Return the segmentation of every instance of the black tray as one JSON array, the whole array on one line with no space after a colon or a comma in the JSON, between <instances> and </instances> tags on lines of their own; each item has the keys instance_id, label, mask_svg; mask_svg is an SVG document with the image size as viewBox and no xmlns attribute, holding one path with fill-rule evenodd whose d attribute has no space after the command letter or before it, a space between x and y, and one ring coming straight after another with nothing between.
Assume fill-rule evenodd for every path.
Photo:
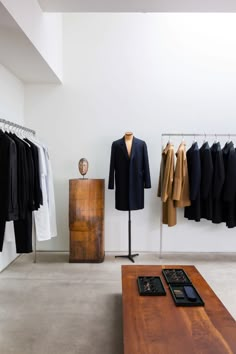
<instances>
[{"instance_id":1,"label":"black tray","mask_svg":"<svg viewBox=\"0 0 236 354\"><path fill-rule=\"evenodd\" d=\"M162 272L167 283L168 284L191 284L191 281L184 270L180 268L178 270L178 268L176 269L163 269Z\"/></svg>"},{"instance_id":2,"label":"black tray","mask_svg":"<svg viewBox=\"0 0 236 354\"><path fill-rule=\"evenodd\" d=\"M137 279L139 294L143 296L161 296L166 295L166 291L165 290L162 282L160 277L158 276L139 276Z\"/></svg>"},{"instance_id":3,"label":"black tray","mask_svg":"<svg viewBox=\"0 0 236 354\"><path fill-rule=\"evenodd\" d=\"M194 307L197 306L204 306L204 302L194 286L192 284L188 284L194 291L195 292L196 300L194 301L190 301L187 296L184 290L184 286L186 285L175 285L177 284L171 285L170 283L169 287L172 297L177 307L178 306ZM177 298L175 294L175 292L176 290L182 292L183 298Z\"/></svg>"}]
</instances>

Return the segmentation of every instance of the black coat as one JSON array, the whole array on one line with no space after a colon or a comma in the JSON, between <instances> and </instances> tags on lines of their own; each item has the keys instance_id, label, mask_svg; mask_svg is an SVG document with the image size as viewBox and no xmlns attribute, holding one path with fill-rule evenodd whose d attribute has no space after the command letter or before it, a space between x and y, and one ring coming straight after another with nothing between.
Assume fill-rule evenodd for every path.
<instances>
[{"instance_id":1,"label":"black coat","mask_svg":"<svg viewBox=\"0 0 236 354\"><path fill-rule=\"evenodd\" d=\"M17 171L17 187L18 191L17 196L18 200L19 218L20 219L24 219L26 215L27 207L28 209L29 187L28 189L29 183L29 179L27 163L26 152L26 144L18 137L14 134L10 134L4 133L7 135L15 142L17 153L17 164L15 167Z\"/></svg>"},{"instance_id":2,"label":"black coat","mask_svg":"<svg viewBox=\"0 0 236 354\"><path fill-rule=\"evenodd\" d=\"M190 220L200 221L201 216L200 199L200 193L201 171L201 165L199 147L198 149L198 145L195 141L187 152L187 159L189 179L190 195L191 205L185 208L184 216Z\"/></svg>"},{"instance_id":3,"label":"black coat","mask_svg":"<svg viewBox=\"0 0 236 354\"><path fill-rule=\"evenodd\" d=\"M212 159L213 163L213 172L212 195L212 222L215 223L220 223L224 221L223 210L223 202L222 204L223 197L222 195L223 191L223 187L225 179L225 173L223 157L223 153L221 149L220 143L218 142L219 143L214 143L211 148Z\"/></svg>"},{"instance_id":4,"label":"black coat","mask_svg":"<svg viewBox=\"0 0 236 354\"><path fill-rule=\"evenodd\" d=\"M13 220L17 220L19 211L18 206L17 176L17 151L15 142L6 134L0 130L0 219L7 221Z\"/></svg>"},{"instance_id":5,"label":"black coat","mask_svg":"<svg viewBox=\"0 0 236 354\"><path fill-rule=\"evenodd\" d=\"M17 220L19 212L18 206L17 191L17 152L15 143L8 135L4 133L0 129L0 252L2 251L4 238L5 229L5 225L6 221Z\"/></svg>"},{"instance_id":6,"label":"black coat","mask_svg":"<svg viewBox=\"0 0 236 354\"><path fill-rule=\"evenodd\" d=\"M33 170L34 174L33 187L33 196L34 206L33 210L38 210L40 207L40 205L43 205L43 200L41 188L40 183L40 179L39 162L38 149L36 145L30 140L28 139L23 139L30 145L32 154L33 162Z\"/></svg>"},{"instance_id":7,"label":"black coat","mask_svg":"<svg viewBox=\"0 0 236 354\"><path fill-rule=\"evenodd\" d=\"M232 142L225 143L223 150L222 148L225 173L225 179L223 189L223 216L225 222L226 220L226 225L231 228L236 226L235 211L236 186L236 152L234 146Z\"/></svg>"},{"instance_id":8,"label":"black coat","mask_svg":"<svg viewBox=\"0 0 236 354\"><path fill-rule=\"evenodd\" d=\"M201 171L201 182L200 186L201 206L201 218L204 218L208 220L212 220L212 193L213 171L213 165L211 151L210 147L208 143L209 142L205 142L200 149Z\"/></svg>"},{"instance_id":9,"label":"black coat","mask_svg":"<svg viewBox=\"0 0 236 354\"><path fill-rule=\"evenodd\" d=\"M110 166L108 189L114 189L114 183L115 185L115 208L122 211L144 209L144 188L151 188L151 181L149 167L148 155L146 143L139 139L134 137L132 143L131 153L129 158L124 137L114 142L113 141L111 149Z\"/></svg>"}]
</instances>

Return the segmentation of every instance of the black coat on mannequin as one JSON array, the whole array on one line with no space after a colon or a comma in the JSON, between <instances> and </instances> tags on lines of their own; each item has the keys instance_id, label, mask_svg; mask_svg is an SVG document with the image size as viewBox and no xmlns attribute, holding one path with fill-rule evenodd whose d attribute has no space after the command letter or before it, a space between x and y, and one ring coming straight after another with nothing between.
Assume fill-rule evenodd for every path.
<instances>
[{"instance_id":1,"label":"black coat on mannequin","mask_svg":"<svg viewBox=\"0 0 236 354\"><path fill-rule=\"evenodd\" d=\"M110 167L108 188L113 190L115 184L115 208L123 211L143 209L144 207L144 188L151 188L151 182L148 157L147 147L145 142L137 138L133 137L131 152L129 157L124 137L113 142L111 148Z\"/></svg>"}]
</instances>

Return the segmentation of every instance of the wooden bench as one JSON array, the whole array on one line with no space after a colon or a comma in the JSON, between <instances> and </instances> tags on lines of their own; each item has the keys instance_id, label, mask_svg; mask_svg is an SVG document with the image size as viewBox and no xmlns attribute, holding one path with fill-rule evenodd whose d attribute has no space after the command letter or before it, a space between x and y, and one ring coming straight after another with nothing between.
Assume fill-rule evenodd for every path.
<instances>
[{"instance_id":1,"label":"wooden bench","mask_svg":"<svg viewBox=\"0 0 236 354\"><path fill-rule=\"evenodd\" d=\"M123 328L124 354L227 354L236 354L236 322L210 287L198 271L194 266L156 266L126 265L122 267L122 291L123 313ZM161 271L165 268L183 268L196 288L205 303L205 307L177 307L174 302ZM140 296L138 291L137 280L137 276L161 276L166 292L166 296Z\"/></svg>"}]
</instances>

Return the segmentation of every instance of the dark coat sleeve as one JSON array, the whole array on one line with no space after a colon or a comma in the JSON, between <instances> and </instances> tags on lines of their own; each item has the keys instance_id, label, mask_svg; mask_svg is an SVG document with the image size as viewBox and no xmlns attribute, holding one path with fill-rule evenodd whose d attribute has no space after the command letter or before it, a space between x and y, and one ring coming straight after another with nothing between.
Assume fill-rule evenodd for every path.
<instances>
[{"instance_id":1,"label":"dark coat sleeve","mask_svg":"<svg viewBox=\"0 0 236 354\"><path fill-rule=\"evenodd\" d=\"M201 157L201 198L204 200L208 197L210 192L210 188L212 187L213 169L213 165L211 153L210 149L206 149L202 152Z\"/></svg>"},{"instance_id":2,"label":"dark coat sleeve","mask_svg":"<svg viewBox=\"0 0 236 354\"><path fill-rule=\"evenodd\" d=\"M8 188L9 186L8 194L9 198L8 201L8 205L7 220L14 220L18 218L18 200L17 195L18 197L17 188L17 155L16 146L14 142L10 142L10 153L9 174L9 181Z\"/></svg>"},{"instance_id":3,"label":"dark coat sleeve","mask_svg":"<svg viewBox=\"0 0 236 354\"><path fill-rule=\"evenodd\" d=\"M115 144L113 141L111 149L110 164L109 174L108 189L114 189L114 181L115 165Z\"/></svg>"},{"instance_id":4,"label":"dark coat sleeve","mask_svg":"<svg viewBox=\"0 0 236 354\"><path fill-rule=\"evenodd\" d=\"M25 218L26 212L28 205L28 198L29 194L28 189L28 171L26 161L26 144L14 134L10 136L14 141L16 145L17 151L17 177L18 199L19 217L20 219Z\"/></svg>"},{"instance_id":5,"label":"dark coat sleeve","mask_svg":"<svg viewBox=\"0 0 236 354\"><path fill-rule=\"evenodd\" d=\"M216 156L216 159L214 169L215 167L213 186L213 198L215 199L219 199L221 196L223 186L225 178L225 173L224 166L223 155L222 150L219 150Z\"/></svg>"},{"instance_id":6,"label":"dark coat sleeve","mask_svg":"<svg viewBox=\"0 0 236 354\"><path fill-rule=\"evenodd\" d=\"M144 147L143 145L144 153L144 188L151 188L151 181L150 174L149 163L147 147L146 143L144 141Z\"/></svg>"},{"instance_id":7,"label":"dark coat sleeve","mask_svg":"<svg viewBox=\"0 0 236 354\"><path fill-rule=\"evenodd\" d=\"M201 173L200 153L198 148L194 148L192 151L190 156L191 156L189 160L188 158L189 174L190 194L190 198L192 201L196 200L197 197L200 189Z\"/></svg>"},{"instance_id":8,"label":"dark coat sleeve","mask_svg":"<svg viewBox=\"0 0 236 354\"><path fill-rule=\"evenodd\" d=\"M232 148L230 152L227 164L227 173L225 177L224 192L223 196L224 200L230 202L234 200L236 192L236 152L234 148Z\"/></svg>"},{"instance_id":9,"label":"dark coat sleeve","mask_svg":"<svg viewBox=\"0 0 236 354\"><path fill-rule=\"evenodd\" d=\"M39 163L39 156L38 147L28 139L24 139L30 144L31 147L33 163L33 168L34 174L33 179L34 177L33 184L34 204L34 206L36 210L40 208L40 205L43 205L43 199L42 192L40 184L40 180Z\"/></svg>"}]
</instances>

